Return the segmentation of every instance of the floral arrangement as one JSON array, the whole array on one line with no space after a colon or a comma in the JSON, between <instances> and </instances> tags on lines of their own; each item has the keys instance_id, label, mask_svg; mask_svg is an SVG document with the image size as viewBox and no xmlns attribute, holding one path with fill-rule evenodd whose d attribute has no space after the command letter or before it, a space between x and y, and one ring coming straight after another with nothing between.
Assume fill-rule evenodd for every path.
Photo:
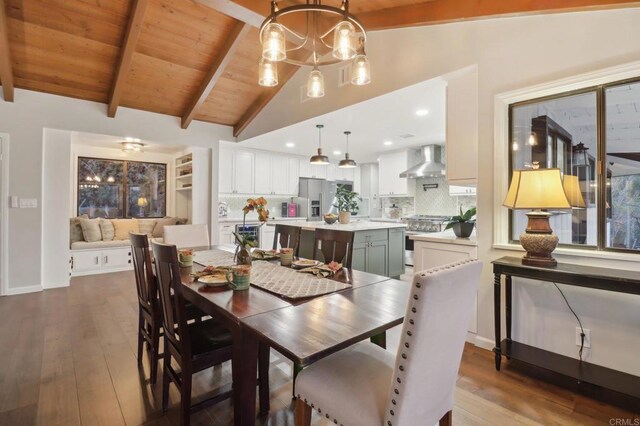
<instances>
[{"instance_id":1,"label":"floral arrangement","mask_svg":"<svg viewBox=\"0 0 640 426\"><path fill-rule=\"evenodd\" d=\"M263 196L255 199L251 198L247 200L247 204L243 208L243 228L245 227L247 214L254 211L258 214L259 226L263 226L267 221L269 217L269 211L266 207L267 205L267 201ZM248 254L248 249L257 246L257 242L254 236L248 235L243 235L241 236L234 232L234 236L237 244L236 257L239 264L250 264L251 260L250 254Z\"/></svg>"},{"instance_id":2,"label":"floral arrangement","mask_svg":"<svg viewBox=\"0 0 640 426\"><path fill-rule=\"evenodd\" d=\"M178 251L180 255L185 256L194 256L194 250L192 249L181 249Z\"/></svg>"}]
</instances>

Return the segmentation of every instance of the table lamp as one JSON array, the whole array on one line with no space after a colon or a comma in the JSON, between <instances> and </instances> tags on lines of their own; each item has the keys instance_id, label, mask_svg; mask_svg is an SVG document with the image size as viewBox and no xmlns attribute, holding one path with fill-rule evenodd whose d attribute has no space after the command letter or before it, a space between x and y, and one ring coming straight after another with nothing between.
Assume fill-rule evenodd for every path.
<instances>
[{"instance_id":1,"label":"table lamp","mask_svg":"<svg viewBox=\"0 0 640 426\"><path fill-rule=\"evenodd\" d=\"M148 205L148 201L146 197L139 197L137 201L138 206L141 207L145 207Z\"/></svg>"},{"instance_id":2,"label":"table lamp","mask_svg":"<svg viewBox=\"0 0 640 426\"><path fill-rule=\"evenodd\" d=\"M528 222L525 232L520 236L520 242L526 253L522 260L522 264L536 266L554 266L558 263L551 255L558 243L559 239L552 231L549 221L550 214L546 209L570 209L571 205L564 188L560 169L555 168L539 169L535 163L532 169L520 170L514 170L510 187L503 205L511 209L533 209L527 214Z\"/></svg>"}]
</instances>

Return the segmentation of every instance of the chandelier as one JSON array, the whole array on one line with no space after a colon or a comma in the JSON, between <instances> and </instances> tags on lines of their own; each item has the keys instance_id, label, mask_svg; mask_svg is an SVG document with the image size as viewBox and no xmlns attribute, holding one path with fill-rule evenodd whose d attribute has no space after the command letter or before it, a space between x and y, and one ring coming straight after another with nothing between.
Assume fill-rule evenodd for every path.
<instances>
[{"instance_id":1,"label":"chandelier","mask_svg":"<svg viewBox=\"0 0 640 426\"><path fill-rule=\"evenodd\" d=\"M260 30L260 40L262 47L262 56L259 66L259 85L267 87L278 86L277 62L284 62L299 66L308 66L312 68L307 81L307 97L318 98L324 96L324 78L318 67L352 60L351 85L365 85L370 83L370 66L365 51L366 33L362 25L355 16L349 13L349 0L343 0L340 7L323 5L321 0L307 0L306 4L294 5L280 9L276 1L271 1L271 13L262 24ZM296 24L295 28L286 26L278 20L287 16ZM321 59L330 52L332 57ZM298 17L300 21L293 21Z\"/></svg>"}]
</instances>

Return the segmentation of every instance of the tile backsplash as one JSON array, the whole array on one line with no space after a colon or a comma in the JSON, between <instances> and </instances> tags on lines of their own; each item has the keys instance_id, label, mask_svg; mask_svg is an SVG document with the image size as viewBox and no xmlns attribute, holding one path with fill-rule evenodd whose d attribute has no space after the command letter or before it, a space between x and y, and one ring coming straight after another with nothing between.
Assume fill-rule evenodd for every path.
<instances>
[{"instance_id":1,"label":"tile backsplash","mask_svg":"<svg viewBox=\"0 0 640 426\"><path fill-rule=\"evenodd\" d=\"M391 206L394 205L401 209L401 216L409 216L414 214L425 215L436 215L451 216L457 214L461 208L466 210L472 207L476 206L476 195L454 196L449 196L449 187L446 177L441 178L423 178L415 180L416 186L415 197L398 197L382 198L382 207L383 217L391 218ZM438 184L437 188L423 190L423 184Z\"/></svg>"},{"instance_id":2,"label":"tile backsplash","mask_svg":"<svg viewBox=\"0 0 640 426\"><path fill-rule=\"evenodd\" d=\"M219 201L228 203L228 218L242 218L243 216L242 208L246 205L246 200L251 197L247 196L248 197L220 197ZM271 217L281 217L281 203L286 202L291 202L291 197L265 197L267 200L267 207ZM248 219L257 218L256 213L249 213Z\"/></svg>"}]
</instances>

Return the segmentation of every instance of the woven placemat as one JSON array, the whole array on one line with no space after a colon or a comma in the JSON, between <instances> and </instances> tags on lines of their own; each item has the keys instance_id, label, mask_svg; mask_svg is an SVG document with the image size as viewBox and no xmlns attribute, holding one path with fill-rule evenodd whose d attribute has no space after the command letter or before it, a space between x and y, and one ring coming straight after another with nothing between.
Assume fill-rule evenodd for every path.
<instances>
[{"instance_id":1,"label":"woven placemat","mask_svg":"<svg viewBox=\"0 0 640 426\"><path fill-rule=\"evenodd\" d=\"M194 258L194 262L203 266L219 266L230 265L235 264L234 259L234 254L224 250L212 249L214 250L197 251Z\"/></svg>"},{"instance_id":2,"label":"woven placemat","mask_svg":"<svg viewBox=\"0 0 640 426\"><path fill-rule=\"evenodd\" d=\"M251 273L251 284L268 291L290 299L295 299L312 297L330 293L348 288L350 288L350 285L326 278L319 278L311 274L298 272L298 271L267 262L253 262Z\"/></svg>"}]
</instances>

